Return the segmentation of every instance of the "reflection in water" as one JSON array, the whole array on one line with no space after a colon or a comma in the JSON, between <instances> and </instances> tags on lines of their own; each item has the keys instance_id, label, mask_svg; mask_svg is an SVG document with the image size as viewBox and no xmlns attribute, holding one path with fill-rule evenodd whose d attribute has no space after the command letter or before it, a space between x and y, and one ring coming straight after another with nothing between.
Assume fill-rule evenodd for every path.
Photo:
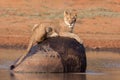
<instances>
[{"instance_id":1,"label":"reflection in water","mask_svg":"<svg viewBox=\"0 0 120 80\"><path fill-rule=\"evenodd\" d=\"M57 73L16 73L11 75L11 80L74 80L72 79L77 80L86 80L86 75L84 74L76 74L68 73L70 74L65 73L67 74Z\"/></svg>"},{"instance_id":2,"label":"reflection in water","mask_svg":"<svg viewBox=\"0 0 120 80\"><path fill-rule=\"evenodd\" d=\"M20 50L21 51L17 50L11 50L13 49L9 50L3 49L1 50L0 48L0 80L120 80L120 52L103 51L86 51L87 57L87 72L85 74L75 73L67 73L69 74L65 73L66 74L60 73L48 73L50 74L46 73L15 73L11 75L10 74L8 69L9 69L10 64L16 60L19 56L22 56L20 55L26 51L22 50L24 51ZM9 55L9 57L8 57L8 53L12 55Z\"/></svg>"}]
</instances>

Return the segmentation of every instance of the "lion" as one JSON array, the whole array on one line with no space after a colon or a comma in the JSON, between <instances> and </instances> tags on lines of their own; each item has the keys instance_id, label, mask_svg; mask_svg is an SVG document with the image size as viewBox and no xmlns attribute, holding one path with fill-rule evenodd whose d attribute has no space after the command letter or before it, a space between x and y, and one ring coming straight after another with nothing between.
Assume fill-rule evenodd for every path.
<instances>
[{"instance_id":1,"label":"lion","mask_svg":"<svg viewBox=\"0 0 120 80\"><path fill-rule=\"evenodd\" d=\"M52 26L51 23L41 23L43 24L38 25L40 24L35 24L33 28L32 29L32 35L30 40L29 45L27 49L28 52L34 44L42 42L43 40L50 37L54 37L58 36L58 31L55 29L54 28L53 24Z\"/></svg>"},{"instance_id":2,"label":"lion","mask_svg":"<svg viewBox=\"0 0 120 80\"><path fill-rule=\"evenodd\" d=\"M68 29L63 28L62 31L63 32L64 31L67 32L65 31L72 33L73 33L73 29L77 19L77 11L73 9L69 10L65 10L64 13L64 23L65 23L67 27L66 28ZM64 27L65 27L65 26L64 25ZM63 29L64 29L65 30L63 30Z\"/></svg>"},{"instance_id":3,"label":"lion","mask_svg":"<svg viewBox=\"0 0 120 80\"><path fill-rule=\"evenodd\" d=\"M55 29L51 23L44 23L40 24L35 24L33 28L32 29L32 36L31 36L27 50L27 52L26 53L21 56L23 57L19 57L21 58L15 63L15 65L10 66L13 68L19 65L24 59L27 54L31 49L32 46L41 42L47 38L51 37L55 37L58 36L58 32L57 29Z\"/></svg>"},{"instance_id":4,"label":"lion","mask_svg":"<svg viewBox=\"0 0 120 80\"><path fill-rule=\"evenodd\" d=\"M60 36L68 37L76 39L79 43L83 44L83 40L81 40L79 36L73 33L74 28L77 18L77 11L73 9L69 9L68 11L68 9L64 11L64 21L65 25L61 24L63 25L60 25L59 37Z\"/></svg>"}]
</instances>

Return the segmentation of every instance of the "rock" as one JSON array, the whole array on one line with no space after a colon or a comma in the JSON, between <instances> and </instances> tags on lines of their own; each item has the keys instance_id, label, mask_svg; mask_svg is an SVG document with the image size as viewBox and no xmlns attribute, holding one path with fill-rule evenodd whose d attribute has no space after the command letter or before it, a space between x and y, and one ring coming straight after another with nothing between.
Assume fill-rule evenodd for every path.
<instances>
[{"instance_id":1,"label":"rock","mask_svg":"<svg viewBox=\"0 0 120 80\"><path fill-rule=\"evenodd\" d=\"M85 49L83 45L84 44L81 44L74 39L73 38L63 37L52 37L54 38L49 38L38 44L32 47L32 48L25 58L23 62L18 66L13 69L13 71L22 72L85 72L86 70L86 58Z\"/></svg>"}]
</instances>

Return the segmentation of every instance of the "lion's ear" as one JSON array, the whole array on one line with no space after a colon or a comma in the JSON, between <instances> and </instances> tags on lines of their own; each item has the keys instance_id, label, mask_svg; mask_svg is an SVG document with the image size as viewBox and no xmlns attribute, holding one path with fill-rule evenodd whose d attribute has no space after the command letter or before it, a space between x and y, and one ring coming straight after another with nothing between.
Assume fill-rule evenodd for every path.
<instances>
[{"instance_id":1,"label":"lion's ear","mask_svg":"<svg viewBox=\"0 0 120 80\"><path fill-rule=\"evenodd\" d=\"M36 29L39 25L40 24L35 24L32 29L32 31L35 31Z\"/></svg>"},{"instance_id":2,"label":"lion's ear","mask_svg":"<svg viewBox=\"0 0 120 80\"><path fill-rule=\"evenodd\" d=\"M75 17L77 17L77 12L78 14L77 10L73 9L73 14L74 12Z\"/></svg>"},{"instance_id":3,"label":"lion's ear","mask_svg":"<svg viewBox=\"0 0 120 80\"><path fill-rule=\"evenodd\" d=\"M52 32L53 29L50 27L46 27L45 30L47 33Z\"/></svg>"},{"instance_id":4,"label":"lion's ear","mask_svg":"<svg viewBox=\"0 0 120 80\"><path fill-rule=\"evenodd\" d=\"M67 10L64 11L64 16L69 14L69 11Z\"/></svg>"}]
</instances>

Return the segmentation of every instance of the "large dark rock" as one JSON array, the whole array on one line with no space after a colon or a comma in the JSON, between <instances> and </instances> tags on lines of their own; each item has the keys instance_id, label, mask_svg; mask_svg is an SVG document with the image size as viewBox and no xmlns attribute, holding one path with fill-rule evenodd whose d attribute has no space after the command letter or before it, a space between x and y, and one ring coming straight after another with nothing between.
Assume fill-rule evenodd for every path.
<instances>
[{"instance_id":1,"label":"large dark rock","mask_svg":"<svg viewBox=\"0 0 120 80\"><path fill-rule=\"evenodd\" d=\"M86 58L85 49L83 45L78 42L74 39L65 37L56 37L52 38L49 38L45 40L37 45L33 46L31 50L27 55L24 60L20 65L13 69L13 71L24 72L85 72L86 70Z\"/></svg>"}]
</instances>

